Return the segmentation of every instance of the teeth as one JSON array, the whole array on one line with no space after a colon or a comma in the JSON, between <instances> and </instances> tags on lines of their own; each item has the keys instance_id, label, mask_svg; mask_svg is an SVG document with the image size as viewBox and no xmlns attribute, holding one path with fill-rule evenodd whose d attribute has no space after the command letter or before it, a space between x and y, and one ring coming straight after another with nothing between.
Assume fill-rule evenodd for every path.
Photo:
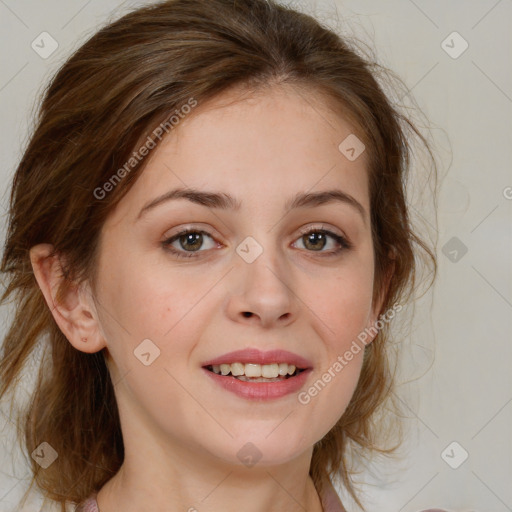
<instances>
[{"instance_id":1,"label":"teeth","mask_svg":"<svg viewBox=\"0 0 512 512\"><path fill-rule=\"evenodd\" d=\"M275 378L278 376L279 372L279 365L277 364L272 364L268 365L263 365L261 368L261 376L267 378Z\"/></svg>"},{"instance_id":2,"label":"teeth","mask_svg":"<svg viewBox=\"0 0 512 512\"><path fill-rule=\"evenodd\" d=\"M244 375L245 369L245 365L244 365L240 363L234 363L230 365L226 365L231 367L231 374L234 376L239 376Z\"/></svg>"},{"instance_id":3,"label":"teeth","mask_svg":"<svg viewBox=\"0 0 512 512\"><path fill-rule=\"evenodd\" d=\"M245 364L245 369L244 373L246 377L261 377L262 373L262 366L258 364Z\"/></svg>"},{"instance_id":4,"label":"teeth","mask_svg":"<svg viewBox=\"0 0 512 512\"><path fill-rule=\"evenodd\" d=\"M263 378L272 379L289 375L293 375L296 370L296 366L291 364L283 363L276 363L263 365L250 363L246 364L236 362L231 364L212 365L213 372L217 374L227 375L230 374L234 376L243 376L253 378Z\"/></svg>"},{"instance_id":5,"label":"teeth","mask_svg":"<svg viewBox=\"0 0 512 512\"><path fill-rule=\"evenodd\" d=\"M281 378L262 378L264 377L256 378L251 378L244 376L239 376L238 379L247 382L278 382L282 380Z\"/></svg>"}]
</instances>

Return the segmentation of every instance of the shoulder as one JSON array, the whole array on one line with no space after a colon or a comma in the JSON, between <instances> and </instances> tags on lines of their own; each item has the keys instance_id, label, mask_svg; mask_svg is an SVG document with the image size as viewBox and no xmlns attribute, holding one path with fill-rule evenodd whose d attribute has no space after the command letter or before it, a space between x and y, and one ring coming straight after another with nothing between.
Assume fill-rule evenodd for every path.
<instances>
[{"instance_id":1,"label":"shoulder","mask_svg":"<svg viewBox=\"0 0 512 512\"><path fill-rule=\"evenodd\" d=\"M325 512L346 512L338 495L330 479L324 479L322 488L320 491L319 496L321 501L322 507Z\"/></svg>"},{"instance_id":2,"label":"shoulder","mask_svg":"<svg viewBox=\"0 0 512 512\"><path fill-rule=\"evenodd\" d=\"M96 493L94 493L85 500L80 503L76 505L74 509L70 509L74 512L99 512L99 511L96 499Z\"/></svg>"}]
</instances>

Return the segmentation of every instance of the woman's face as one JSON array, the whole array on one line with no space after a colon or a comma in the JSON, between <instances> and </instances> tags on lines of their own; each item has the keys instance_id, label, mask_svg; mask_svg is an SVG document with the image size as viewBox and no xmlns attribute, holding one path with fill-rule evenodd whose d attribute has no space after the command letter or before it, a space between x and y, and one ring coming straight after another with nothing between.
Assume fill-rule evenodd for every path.
<instances>
[{"instance_id":1,"label":"woman's face","mask_svg":"<svg viewBox=\"0 0 512 512\"><path fill-rule=\"evenodd\" d=\"M247 464L250 459L261 464L281 464L305 453L330 430L343 413L355 389L361 369L363 350L344 358L357 336L375 320L371 306L374 274L366 154L339 144L352 134L352 128L310 95L285 86L226 105L219 101L235 98L227 95L212 102L207 110L200 105L179 123L152 153L147 167L107 221L102 230L96 300L100 329L104 338L121 417L125 446L148 431L164 450L185 449L199 457L211 457L229 464ZM216 375L208 363L247 363L219 368L235 373L259 371L261 367L250 362L269 364L262 371L290 370L284 363L294 363L305 372L276 382L247 382L230 375ZM164 198L176 189L195 194ZM338 191L336 195L315 197L326 191ZM248 351L234 356L223 356L235 351ZM349 249L336 237L348 240ZM316 392L309 390L320 379ZM178 237L185 228L192 232Z\"/></svg>"}]
</instances>

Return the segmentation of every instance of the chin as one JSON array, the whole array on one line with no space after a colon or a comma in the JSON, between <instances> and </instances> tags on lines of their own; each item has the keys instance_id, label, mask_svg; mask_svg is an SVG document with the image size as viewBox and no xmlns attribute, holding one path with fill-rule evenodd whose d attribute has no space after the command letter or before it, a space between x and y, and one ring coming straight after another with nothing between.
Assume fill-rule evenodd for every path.
<instances>
[{"instance_id":1,"label":"chin","mask_svg":"<svg viewBox=\"0 0 512 512\"><path fill-rule=\"evenodd\" d=\"M230 449L228 457L230 462L238 465L243 464L249 466L253 464L272 466L284 464L289 462L304 454L305 451L312 449L314 442L304 439L303 431L297 429L291 432L287 420L281 425L277 429L275 421L271 429L261 429L256 431L249 429L243 434L229 440ZM233 460L233 452L236 456Z\"/></svg>"}]
</instances>

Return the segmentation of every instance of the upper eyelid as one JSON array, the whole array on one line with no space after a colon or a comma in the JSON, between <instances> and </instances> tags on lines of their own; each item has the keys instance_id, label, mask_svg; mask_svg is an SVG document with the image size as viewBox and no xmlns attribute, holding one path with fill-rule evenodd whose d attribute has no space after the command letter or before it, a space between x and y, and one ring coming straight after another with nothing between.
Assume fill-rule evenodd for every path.
<instances>
[{"instance_id":1,"label":"upper eyelid","mask_svg":"<svg viewBox=\"0 0 512 512\"><path fill-rule=\"evenodd\" d=\"M325 223L320 225L315 225L303 227L298 229L299 234L302 235L306 234L311 231L321 231L332 232L334 235L343 237L349 242L349 237L343 231L338 228L332 228L329 226L325 226ZM215 231L215 229L213 233L208 230L194 225L190 225L192 226L187 226L181 229L177 232L171 235L164 237L165 241L179 236L187 232L198 232L204 234L213 238L220 237L220 235L217 236ZM338 233L335 231L337 230L341 231Z\"/></svg>"}]
</instances>

